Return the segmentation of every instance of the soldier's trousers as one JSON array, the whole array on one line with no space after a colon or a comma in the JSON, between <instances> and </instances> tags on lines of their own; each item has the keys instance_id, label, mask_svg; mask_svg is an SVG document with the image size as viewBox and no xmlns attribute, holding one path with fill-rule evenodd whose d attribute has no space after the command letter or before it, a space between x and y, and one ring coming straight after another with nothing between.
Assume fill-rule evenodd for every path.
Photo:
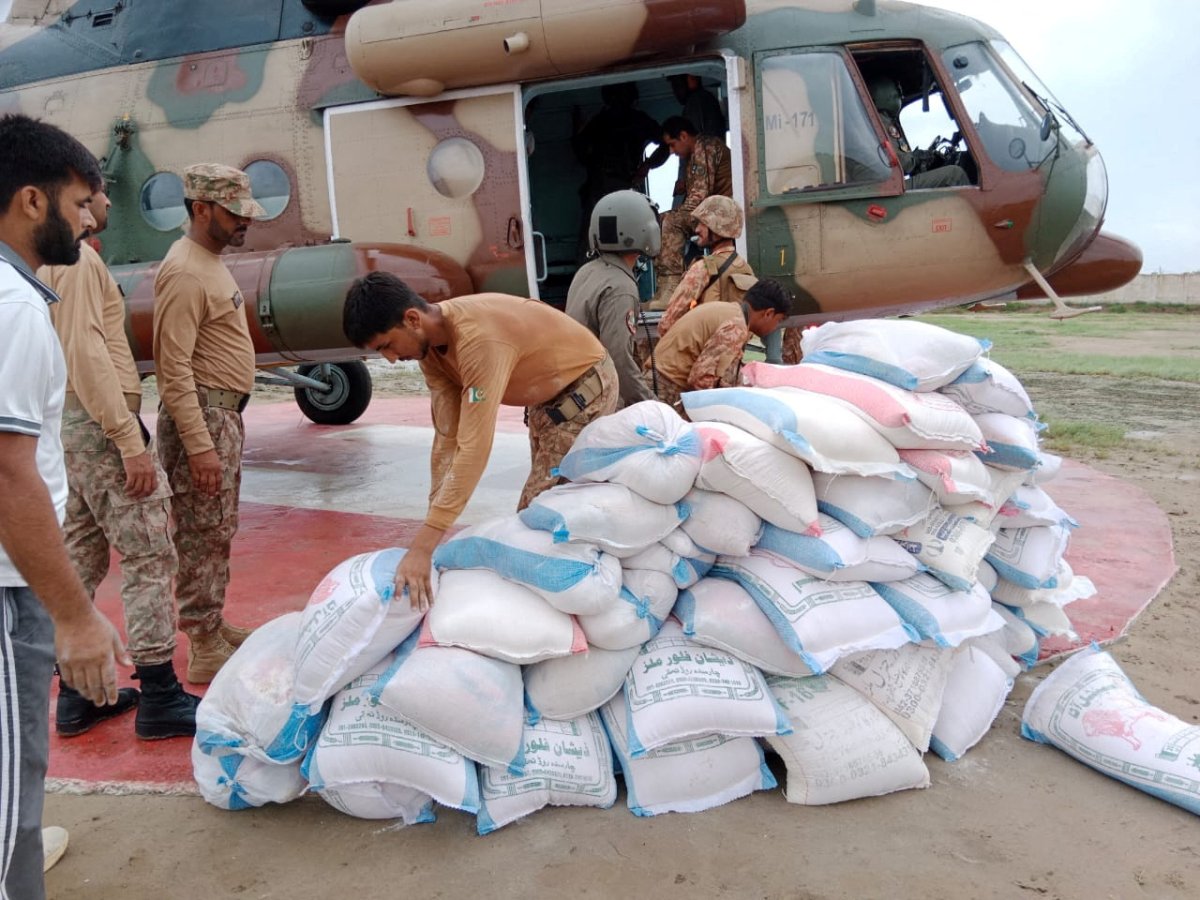
<instances>
[{"instance_id":1,"label":"soldier's trousers","mask_svg":"<svg viewBox=\"0 0 1200 900\"><path fill-rule=\"evenodd\" d=\"M551 474L574 444L575 439L586 425L597 418L615 411L619 401L619 381L612 359L607 356L595 367L601 379L601 392L569 421L557 424L551 419L546 406L528 407L526 413L531 453L531 471L521 495L517 509L524 509L542 492L564 480Z\"/></svg>"},{"instance_id":2,"label":"soldier's trousers","mask_svg":"<svg viewBox=\"0 0 1200 900\"><path fill-rule=\"evenodd\" d=\"M694 220L691 214L681 209L666 211L661 218L661 247L659 255L655 260L655 272L660 278L666 275L681 276L684 271L683 254L685 245L692 235L694 228Z\"/></svg>"},{"instance_id":3,"label":"soldier's trousers","mask_svg":"<svg viewBox=\"0 0 1200 900\"><path fill-rule=\"evenodd\" d=\"M217 496L194 491L188 458L174 420L164 409L160 409L157 432L160 457L174 493L171 506L176 526L175 544L178 556L177 596L180 628L191 636L210 634L220 625L228 582L230 549L238 524L238 504L241 480L244 427L240 412L207 406L203 410L207 427L222 466L221 488Z\"/></svg>"},{"instance_id":4,"label":"soldier's trousers","mask_svg":"<svg viewBox=\"0 0 1200 900\"><path fill-rule=\"evenodd\" d=\"M120 451L104 434L99 424L80 411L65 412L62 428L69 492L64 523L64 538L69 556L91 597L109 570L111 548L121 554L122 595L129 652L136 665L154 665L172 660L176 642L176 615L172 584L176 569L176 557L170 520L170 485L151 446L158 481L155 491L147 498L131 499L125 493L125 473Z\"/></svg>"}]
</instances>

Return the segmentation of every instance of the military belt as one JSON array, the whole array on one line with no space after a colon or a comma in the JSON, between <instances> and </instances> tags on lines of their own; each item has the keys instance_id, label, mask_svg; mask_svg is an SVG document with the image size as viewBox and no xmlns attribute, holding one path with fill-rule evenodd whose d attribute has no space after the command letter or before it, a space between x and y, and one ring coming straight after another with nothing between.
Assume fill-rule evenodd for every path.
<instances>
[{"instance_id":1,"label":"military belt","mask_svg":"<svg viewBox=\"0 0 1200 900\"><path fill-rule=\"evenodd\" d=\"M70 392L66 392L64 399L64 411L87 411L77 394ZM125 404L129 412L136 414L140 414L141 402L141 398L140 394L124 394Z\"/></svg>"},{"instance_id":2,"label":"military belt","mask_svg":"<svg viewBox=\"0 0 1200 900\"><path fill-rule=\"evenodd\" d=\"M571 420L603 393L603 383L597 365L592 366L556 396L543 405L551 421L556 424L562 424Z\"/></svg>"},{"instance_id":3,"label":"military belt","mask_svg":"<svg viewBox=\"0 0 1200 900\"><path fill-rule=\"evenodd\" d=\"M251 395L238 392L197 385L197 395L201 407L208 407L219 408L241 413L248 403Z\"/></svg>"}]
</instances>

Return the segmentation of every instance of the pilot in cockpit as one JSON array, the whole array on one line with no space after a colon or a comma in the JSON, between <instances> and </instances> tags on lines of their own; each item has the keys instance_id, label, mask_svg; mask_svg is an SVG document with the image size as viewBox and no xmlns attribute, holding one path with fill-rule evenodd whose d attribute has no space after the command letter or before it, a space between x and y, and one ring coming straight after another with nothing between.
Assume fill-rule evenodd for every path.
<instances>
[{"instance_id":1,"label":"pilot in cockpit","mask_svg":"<svg viewBox=\"0 0 1200 900\"><path fill-rule=\"evenodd\" d=\"M869 86L872 101L882 120L890 142L895 150L909 187L917 189L967 185L971 183L969 176L962 166L949 162L941 155L933 151L919 148L914 151L910 147L901 125L899 116L903 105L902 91L896 80L888 74L873 76Z\"/></svg>"}]
</instances>

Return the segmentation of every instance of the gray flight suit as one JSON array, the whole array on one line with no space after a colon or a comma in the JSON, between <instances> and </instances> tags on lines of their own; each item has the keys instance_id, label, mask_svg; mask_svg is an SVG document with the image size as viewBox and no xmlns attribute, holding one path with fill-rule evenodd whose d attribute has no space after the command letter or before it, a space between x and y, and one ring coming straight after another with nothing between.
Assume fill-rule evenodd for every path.
<instances>
[{"instance_id":1,"label":"gray flight suit","mask_svg":"<svg viewBox=\"0 0 1200 900\"><path fill-rule=\"evenodd\" d=\"M581 266L570 285L565 308L566 313L594 333L606 349L616 368L622 405L628 405L655 397L640 377L640 368L633 354L633 335L639 300L637 283L632 272L617 254L600 253L598 257Z\"/></svg>"}]
</instances>

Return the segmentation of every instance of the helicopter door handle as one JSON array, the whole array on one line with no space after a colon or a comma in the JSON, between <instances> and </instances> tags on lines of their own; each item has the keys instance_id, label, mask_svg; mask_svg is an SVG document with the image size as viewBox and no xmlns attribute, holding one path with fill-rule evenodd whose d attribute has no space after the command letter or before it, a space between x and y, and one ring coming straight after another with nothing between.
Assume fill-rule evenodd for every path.
<instances>
[{"instance_id":1,"label":"helicopter door handle","mask_svg":"<svg viewBox=\"0 0 1200 900\"><path fill-rule=\"evenodd\" d=\"M544 234L538 231L532 231L534 247L535 277L536 282L541 283L545 281L548 275L548 267L546 246L546 242Z\"/></svg>"}]
</instances>

